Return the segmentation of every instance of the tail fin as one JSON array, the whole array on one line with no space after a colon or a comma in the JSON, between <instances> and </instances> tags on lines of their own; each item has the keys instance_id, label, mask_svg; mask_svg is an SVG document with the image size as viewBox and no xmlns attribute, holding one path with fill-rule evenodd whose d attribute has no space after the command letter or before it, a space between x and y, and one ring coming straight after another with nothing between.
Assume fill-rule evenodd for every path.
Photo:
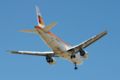
<instances>
[{"instance_id":1,"label":"tail fin","mask_svg":"<svg viewBox=\"0 0 120 80\"><path fill-rule=\"evenodd\" d=\"M37 16L38 26L42 27L43 29L45 27L43 19L40 12L39 8L36 6L36 10Z\"/></svg>"}]
</instances>

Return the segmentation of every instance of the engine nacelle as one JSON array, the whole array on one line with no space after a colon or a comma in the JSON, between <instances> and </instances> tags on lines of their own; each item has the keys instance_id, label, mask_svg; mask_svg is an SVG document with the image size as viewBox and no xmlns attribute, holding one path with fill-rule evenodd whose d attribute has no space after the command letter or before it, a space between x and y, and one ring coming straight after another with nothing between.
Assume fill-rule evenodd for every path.
<instances>
[{"instance_id":1,"label":"engine nacelle","mask_svg":"<svg viewBox=\"0 0 120 80\"><path fill-rule=\"evenodd\" d=\"M79 52L80 52L80 56L83 56L87 53L82 49L80 49Z\"/></svg>"},{"instance_id":2,"label":"engine nacelle","mask_svg":"<svg viewBox=\"0 0 120 80\"><path fill-rule=\"evenodd\" d=\"M46 59L47 63L51 64L55 64L56 62L54 58L47 56L46 55Z\"/></svg>"},{"instance_id":3,"label":"engine nacelle","mask_svg":"<svg viewBox=\"0 0 120 80\"><path fill-rule=\"evenodd\" d=\"M83 58L88 58L88 53L82 49L80 49L79 52L80 52L80 56L85 57Z\"/></svg>"}]
</instances>

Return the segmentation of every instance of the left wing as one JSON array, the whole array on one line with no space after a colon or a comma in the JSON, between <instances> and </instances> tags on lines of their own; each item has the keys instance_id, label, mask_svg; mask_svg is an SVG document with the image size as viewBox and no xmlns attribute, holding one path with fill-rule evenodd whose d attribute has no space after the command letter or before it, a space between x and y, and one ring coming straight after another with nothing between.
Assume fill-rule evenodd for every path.
<instances>
[{"instance_id":1,"label":"left wing","mask_svg":"<svg viewBox=\"0 0 120 80\"><path fill-rule=\"evenodd\" d=\"M9 51L10 53L15 54L19 54L28 55L41 56L46 56L55 57L59 57L55 55L54 52L50 51L52 52L40 52L28 51Z\"/></svg>"}]
</instances>

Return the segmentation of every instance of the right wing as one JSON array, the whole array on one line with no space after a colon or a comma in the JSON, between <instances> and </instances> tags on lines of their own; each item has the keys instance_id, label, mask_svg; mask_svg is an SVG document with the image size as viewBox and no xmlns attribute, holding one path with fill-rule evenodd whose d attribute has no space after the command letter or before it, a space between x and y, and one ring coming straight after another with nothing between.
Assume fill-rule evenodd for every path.
<instances>
[{"instance_id":1,"label":"right wing","mask_svg":"<svg viewBox=\"0 0 120 80\"><path fill-rule=\"evenodd\" d=\"M59 57L55 55L54 52L50 51L52 52L40 52L28 51L9 51L10 53L15 54L19 54L28 55L41 56L46 56L55 57Z\"/></svg>"},{"instance_id":2,"label":"right wing","mask_svg":"<svg viewBox=\"0 0 120 80\"><path fill-rule=\"evenodd\" d=\"M104 31L102 32L97 35L96 35L89 39L81 43L78 47L85 48L87 47L101 38L107 34L107 31Z\"/></svg>"},{"instance_id":3,"label":"right wing","mask_svg":"<svg viewBox=\"0 0 120 80\"><path fill-rule=\"evenodd\" d=\"M107 34L107 31L104 31L102 32L97 35L96 35L89 39L83 42L78 45L72 47L67 51L73 51L78 52L78 51L87 47L101 38Z\"/></svg>"}]
</instances>

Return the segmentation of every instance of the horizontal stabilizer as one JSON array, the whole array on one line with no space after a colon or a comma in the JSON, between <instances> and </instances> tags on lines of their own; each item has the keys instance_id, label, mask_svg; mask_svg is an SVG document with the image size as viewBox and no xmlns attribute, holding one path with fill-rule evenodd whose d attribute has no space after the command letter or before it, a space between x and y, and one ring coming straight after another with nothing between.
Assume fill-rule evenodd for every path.
<instances>
[{"instance_id":1,"label":"horizontal stabilizer","mask_svg":"<svg viewBox=\"0 0 120 80\"><path fill-rule=\"evenodd\" d=\"M20 32L31 33L35 33L35 30L20 30Z\"/></svg>"},{"instance_id":2,"label":"horizontal stabilizer","mask_svg":"<svg viewBox=\"0 0 120 80\"><path fill-rule=\"evenodd\" d=\"M56 27L56 24L58 23L54 22L44 28L44 31L47 32L51 30L55 25Z\"/></svg>"}]
</instances>

